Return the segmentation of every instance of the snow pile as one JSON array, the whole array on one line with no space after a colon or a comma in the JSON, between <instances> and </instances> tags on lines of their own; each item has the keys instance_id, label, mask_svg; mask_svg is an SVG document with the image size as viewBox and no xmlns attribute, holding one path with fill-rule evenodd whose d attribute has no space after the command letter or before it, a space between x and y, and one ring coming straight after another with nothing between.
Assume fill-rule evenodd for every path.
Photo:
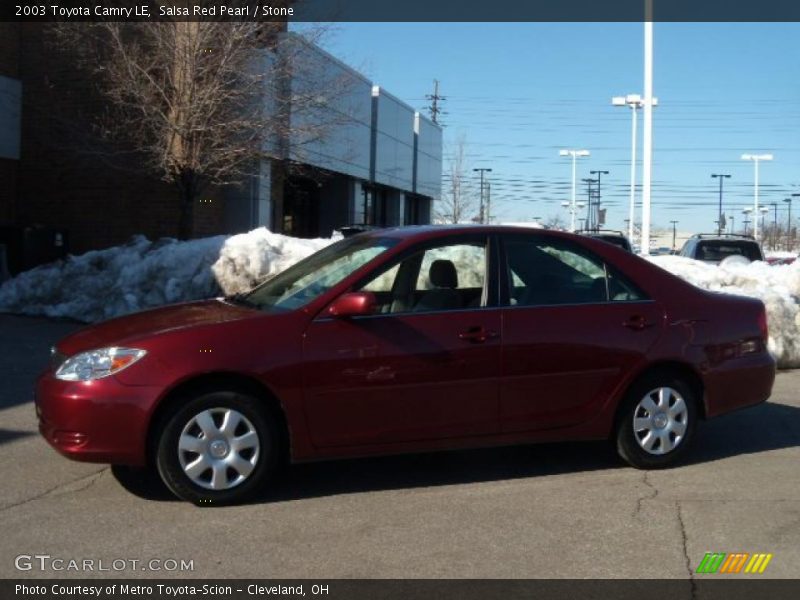
<instances>
[{"instance_id":1,"label":"snow pile","mask_svg":"<svg viewBox=\"0 0 800 600\"><path fill-rule=\"evenodd\" d=\"M0 311L54 317L66 317L88 322L92 322L170 303L201 299L248 290L264 279L284 269L330 243L331 239L303 240L275 234L263 227L247 233L229 237L221 236L181 242L168 238L152 242L141 236L134 236L128 244L75 256L22 273L0 286Z\"/></svg>"},{"instance_id":2,"label":"snow pile","mask_svg":"<svg viewBox=\"0 0 800 600\"><path fill-rule=\"evenodd\" d=\"M304 258L328 245L340 237L311 239L301 239L273 233L263 227L246 233L232 236L223 245L215 263L210 267L222 291L227 294L246 292L264 280L284 270Z\"/></svg>"},{"instance_id":3,"label":"snow pile","mask_svg":"<svg viewBox=\"0 0 800 600\"><path fill-rule=\"evenodd\" d=\"M800 263L772 266L760 261L747 264L726 264L718 266L679 256L652 256L648 260L699 287L713 291L750 296L761 299L766 305L770 337L769 348L781 368L800 367Z\"/></svg>"}]
</instances>

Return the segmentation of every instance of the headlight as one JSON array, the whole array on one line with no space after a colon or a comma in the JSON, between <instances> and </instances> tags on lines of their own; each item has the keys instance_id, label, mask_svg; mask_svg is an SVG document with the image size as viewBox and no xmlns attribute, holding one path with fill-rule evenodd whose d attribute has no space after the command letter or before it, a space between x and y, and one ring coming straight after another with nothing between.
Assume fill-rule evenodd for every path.
<instances>
[{"instance_id":1,"label":"headlight","mask_svg":"<svg viewBox=\"0 0 800 600\"><path fill-rule=\"evenodd\" d=\"M146 355L146 350L128 348L110 347L81 353L66 359L56 371L55 378L67 381L88 381L103 378L116 373L126 368Z\"/></svg>"}]
</instances>

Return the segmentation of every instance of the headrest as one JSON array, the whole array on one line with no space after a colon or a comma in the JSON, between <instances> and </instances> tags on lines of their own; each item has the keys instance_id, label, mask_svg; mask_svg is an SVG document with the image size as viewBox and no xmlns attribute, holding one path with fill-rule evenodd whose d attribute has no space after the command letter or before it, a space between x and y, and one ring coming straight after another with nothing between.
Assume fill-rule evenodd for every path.
<instances>
[{"instance_id":1,"label":"headrest","mask_svg":"<svg viewBox=\"0 0 800 600\"><path fill-rule=\"evenodd\" d=\"M456 269L452 261L448 260L435 260L430 267L429 276L430 283L435 287L440 288L448 288L453 289L458 287L458 278Z\"/></svg>"}]
</instances>

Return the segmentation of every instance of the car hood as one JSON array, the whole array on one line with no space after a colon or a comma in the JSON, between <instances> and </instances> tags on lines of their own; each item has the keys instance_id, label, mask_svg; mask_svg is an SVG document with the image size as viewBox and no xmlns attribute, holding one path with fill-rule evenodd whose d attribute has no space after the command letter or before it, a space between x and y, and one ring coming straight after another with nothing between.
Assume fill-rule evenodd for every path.
<instances>
[{"instance_id":1,"label":"car hood","mask_svg":"<svg viewBox=\"0 0 800 600\"><path fill-rule=\"evenodd\" d=\"M264 314L255 309L230 303L221 298L217 299L172 305L119 317L87 327L61 340L56 347L57 351L64 356L70 356L83 351L110 346L123 345L126 341L156 335L170 331L258 317Z\"/></svg>"}]
</instances>

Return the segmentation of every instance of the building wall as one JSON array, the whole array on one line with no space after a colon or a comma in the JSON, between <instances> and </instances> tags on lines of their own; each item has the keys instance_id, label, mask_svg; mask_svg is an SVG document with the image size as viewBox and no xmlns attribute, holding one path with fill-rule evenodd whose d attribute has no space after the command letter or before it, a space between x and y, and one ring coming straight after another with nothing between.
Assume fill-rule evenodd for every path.
<instances>
[{"instance_id":1,"label":"building wall","mask_svg":"<svg viewBox=\"0 0 800 600\"><path fill-rule=\"evenodd\" d=\"M17 183L18 156L12 156L8 149L5 153L0 149L0 223L9 222L14 218L14 208L17 192L16 181ZM3 79L7 82L18 81L19 32L18 25L12 23L0 22L0 86ZM5 102L13 101L12 97L4 95L0 88L0 139L5 137L6 141L0 140L0 147L8 147L11 139L17 148L16 154L18 155L19 137L19 114L14 120L8 113L8 109L4 107ZM17 84L18 90L21 95L21 85ZM12 130L16 131L16 135L12 134ZM20 101L18 94L16 102ZM11 84L5 84L10 88Z\"/></svg>"},{"instance_id":2,"label":"building wall","mask_svg":"<svg viewBox=\"0 0 800 600\"><path fill-rule=\"evenodd\" d=\"M372 85L370 81L317 46L305 42L296 36L288 36L287 41L293 64L291 86L293 97L304 99L314 98L314 102L300 100L292 107L291 122L290 156L292 160L358 178L367 179L370 173L371 95Z\"/></svg>"},{"instance_id":3,"label":"building wall","mask_svg":"<svg viewBox=\"0 0 800 600\"><path fill-rule=\"evenodd\" d=\"M377 97L377 119L375 135L375 161L374 172L375 182L407 191L413 191L414 133L414 110L381 88L376 86L372 96Z\"/></svg>"},{"instance_id":4,"label":"building wall","mask_svg":"<svg viewBox=\"0 0 800 600\"><path fill-rule=\"evenodd\" d=\"M121 161L105 161L89 152L113 149L87 135L105 103L94 87L89 76L75 67L73 58L65 51L55 52L47 45L41 25L24 23L20 30L19 72L23 88L21 149L17 185L15 220L19 225L40 224L68 229L72 253L124 243L136 232L153 239L177 236L179 211L177 189L157 177L126 169ZM222 194L211 189L195 206L196 236L221 233L224 213ZM136 159L127 158L126 162L135 163Z\"/></svg>"},{"instance_id":5,"label":"building wall","mask_svg":"<svg viewBox=\"0 0 800 600\"><path fill-rule=\"evenodd\" d=\"M421 115L419 121L417 175L416 192L431 198L435 201L439 199L441 192L442 160L442 131L440 127Z\"/></svg>"},{"instance_id":6,"label":"building wall","mask_svg":"<svg viewBox=\"0 0 800 600\"><path fill-rule=\"evenodd\" d=\"M0 22L0 75L4 75L10 77L17 77L19 71L18 67L19 47L19 27L17 24L8 22Z\"/></svg>"}]
</instances>

